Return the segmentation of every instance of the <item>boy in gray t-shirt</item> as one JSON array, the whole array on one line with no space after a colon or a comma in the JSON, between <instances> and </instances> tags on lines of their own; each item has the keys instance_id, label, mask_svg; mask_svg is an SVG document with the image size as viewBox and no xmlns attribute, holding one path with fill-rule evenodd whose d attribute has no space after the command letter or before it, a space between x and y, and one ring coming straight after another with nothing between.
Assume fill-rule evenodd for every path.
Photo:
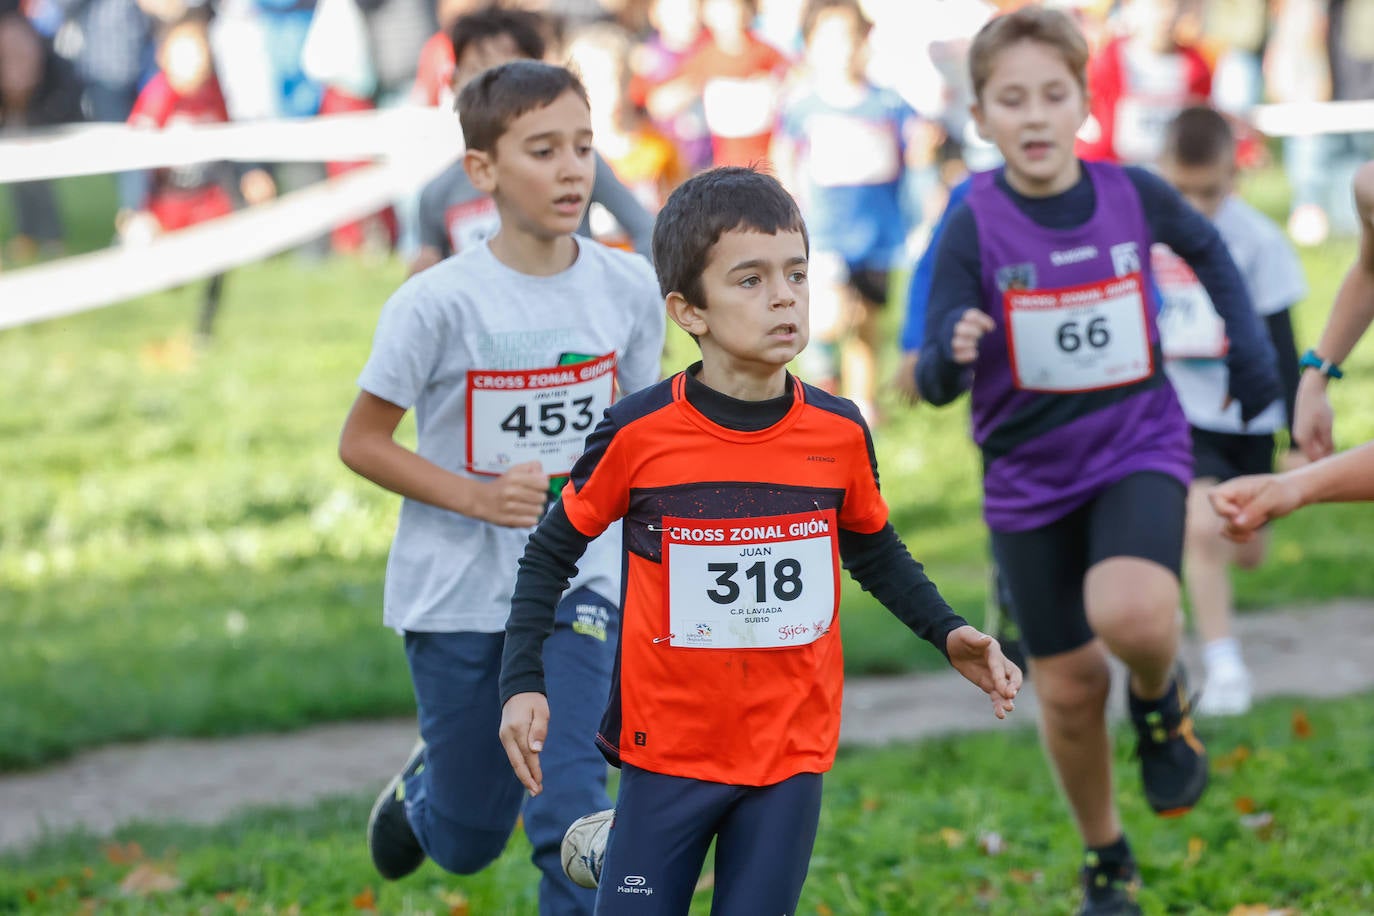
<instances>
[{"instance_id":1,"label":"boy in gray t-shirt","mask_svg":"<svg viewBox=\"0 0 1374 916\"><path fill-rule=\"evenodd\" d=\"M558 849L566 826L586 811L608 806L605 764L592 743L617 649L621 587L617 532L609 532L589 553L561 603L549 646L550 696L564 726L548 733L545 754L556 760L546 791L529 800L511 772L497 735L500 717L497 680L516 569L526 539L583 449L584 438L616 395L657 381L665 321L654 273L646 260L572 235L588 205L594 169L586 91L567 69L520 60L485 72L462 91L458 104L466 142L465 165L473 185L494 199L503 227L493 238L407 281L386 304L339 446L342 460L361 475L405 497L386 575L384 623L402 632L415 690L422 741L378 799L368 823L369 848L378 871L389 880L411 873L428 857L450 872L473 873L498 858L521 813L542 875L541 914L591 914L594 894L572 884L563 873ZM414 452L395 441L395 429L413 407L419 438Z\"/></svg>"},{"instance_id":2,"label":"boy in gray t-shirt","mask_svg":"<svg viewBox=\"0 0 1374 916\"><path fill-rule=\"evenodd\" d=\"M413 275L492 237L501 225L493 199L473 186L460 159L424 186L419 200L420 250L409 270ZM475 75L490 67L518 59L544 59L546 50L545 23L537 13L491 6L459 17L449 30L456 61L450 84L456 96ZM616 176L605 160L595 154L595 172L590 201L604 208L628 236L635 250L649 258L654 218ZM577 229L578 234L592 237L588 207Z\"/></svg>"}]
</instances>

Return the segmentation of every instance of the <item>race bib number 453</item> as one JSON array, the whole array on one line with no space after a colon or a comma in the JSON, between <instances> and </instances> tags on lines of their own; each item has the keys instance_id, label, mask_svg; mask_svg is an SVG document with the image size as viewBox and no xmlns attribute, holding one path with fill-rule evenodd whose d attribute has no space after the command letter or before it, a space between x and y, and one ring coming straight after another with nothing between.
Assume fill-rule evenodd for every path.
<instances>
[{"instance_id":1,"label":"race bib number 453","mask_svg":"<svg viewBox=\"0 0 1374 916\"><path fill-rule=\"evenodd\" d=\"M836 520L833 509L771 517L729 520L664 519L664 577L671 646L691 648L781 648L809 644L829 632L838 606L838 558Z\"/></svg>"},{"instance_id":2,"label":"race bib number 453","mask_svg":"<svg viewBox=\"0 0 1374 916\"><path fill-rule=\"evenodd\" d=\"M554 476L567 475L584 450L585 438L613 400L616 360L614 353L578 362L533 370L469 370L467 378L468 415L467 446L468 469L477 474L500 475L516 464L539 459L545 473Z\"/></svg>"},{"instance_id":3,"label":"race bib number 453","mask_svg":"<svg viewBox=\"0 0 1374 916\"><path fill-rule=\"evenodd\" d=\"M1062 393L1098 390L1126 385L1149 377L1154 369L1141 276L1137 274L1069 288L1033 290L1008 290L1004 299L1007 322L1008 348L1014 380L1018 389Z\"/></svg>"}]
</instances>

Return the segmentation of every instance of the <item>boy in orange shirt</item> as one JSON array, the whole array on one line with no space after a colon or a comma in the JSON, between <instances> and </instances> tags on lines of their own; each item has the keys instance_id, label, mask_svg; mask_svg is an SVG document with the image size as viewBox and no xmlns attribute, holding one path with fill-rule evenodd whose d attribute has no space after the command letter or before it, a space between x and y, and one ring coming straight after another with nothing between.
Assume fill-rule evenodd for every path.
<instances>
[{"instance_id":1,"label":"boy in orange shirt","mask_svg":"<svg viewBox=\"0 0 1374 916\"><path fill-rule=\"evenodd\" d=\"M609 761L622 769L618 803L603 864L596 848L570 850L600 882L596 913L686 913L709 845L717 840L713 913L795 913L820 817L821 775L832 766L838 743L843 672L838 607L841 564L914 632L933 643L962 674L986 692L999 719L1010 710L1022 677L993 640L954 614L890 525L867 427L855 404L798 381L786 369L808 340L807 234L795 202L775 179L744 168L720 168L692 178L671 195L655 226L654 257L669 316L700 343L701 362L612 406L591 437L560 498L531 537L520 564L501 666L502 740L517 776L536 796L543 788L540 755L549 725L541 648L557 602L588 542L624 517L625 572L618 665L596 742Z\"/></svg>"}]
</instances>

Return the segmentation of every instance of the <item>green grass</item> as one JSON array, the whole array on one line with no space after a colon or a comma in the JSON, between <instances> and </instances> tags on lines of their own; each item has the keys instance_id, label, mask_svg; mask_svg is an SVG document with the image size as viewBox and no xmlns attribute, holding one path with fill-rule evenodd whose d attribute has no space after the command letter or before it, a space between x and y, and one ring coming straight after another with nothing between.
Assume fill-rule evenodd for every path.
<instances>
[{"instance_id":1,"label":"green grass","mask_svg":"<svg viewBox=\"0 0 1374 916\"><path fill-rule=\"evenodd\" d=\"M334 451L382 303L402 278L402 266L337 260L309 269L288 256L231 272L214 344L200 351L190 343L201 284L0 335L0 663L0 770L34 766L91 745L146 736L223 734L414 710L400 643L380 625L381 583L399 500L344 470ZM986 539L979 511L978 458L967 436L967 407L908 410L888 401L889 422L876 434L883 482L896 525L958 610L979 621L984 594ZM1238 579L1238 603L1250 608L1374 594L1374 568L1363 555L1374 534L1374 518L1358 507L1313 508L1278 526L1271 563ZM909 636L879 607L848 581L844 593L847 664L851 674L896 672L940 664L935 652ZM1333 387L1342 445L1373 437L1374 356L1366 346L1349 361L1350 378ZM1312 341L1354 249L1346 242L1304 255L1314 294L1298 315L1300 340ZM62 185L81 248L101 244L110 188L92 178ZM695 356L689 341L677 335L664 365L676 370Z\"/></svg>"},{"instance_id":2,"label":"green grass","mask_svg":"<svg viewBox=\"0 0 1374 916\"><path fill-rule=\"evenodd\" d=\"M827 782L820 832L800 913L818 916L892 916L939 913L1065 914L1076 905L1077 842L1031 729L1023 728L886 749L844 752ZM1306 915L1374 913L1374 709L1374 695L1310 704L1303 711L1311 736L1300 738L1294 722L1300 710L1290 701L1267 701L1245 720L1214 724L1206 732L1214 760L1213 785L1198 808L1182 820L1156 820L1142 802L1127 734L1116 741L1117 778L1123 815L1147 884L1142 899L1148 914L1226 913L1241 903L1289 907ZM535 911L536 877L522 833L493 867L470 879L446 875L431 864L401 883L385 884L374 878L360 834L370 798L332 800L307 811L270 810L246 814L216 828L138 825L122 830L110 841L77 836L53 838L21 856L0 857L0 913L349 913L370 894L377 911L396 914L443 913L524 916ZM142 895L119 890L140 864L178 881L176 890ZM697 893L693 914L708 912L708 891ZM1005 848L994 856L983 850L994 834Z\"/></svg>"}]
</instances>

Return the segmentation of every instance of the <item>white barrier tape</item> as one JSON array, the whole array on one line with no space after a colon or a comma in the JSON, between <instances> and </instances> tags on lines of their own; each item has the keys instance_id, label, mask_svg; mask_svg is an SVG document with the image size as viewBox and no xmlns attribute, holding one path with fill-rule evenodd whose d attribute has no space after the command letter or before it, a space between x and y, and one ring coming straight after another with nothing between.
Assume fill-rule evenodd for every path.
<instances>
[{"instance_id":1,"label":"white barrier tape","mask_svg":"<svg viewBox=\"0 0 1374 916\"><path fill-rule=\"evenodd\" d=\"M387 156L400 151L433 148L444 150L451 160L462 147L461 130L455 113L437 108L405 107L321 116L309 119L285 119L223 124L175 126L162 130L136 128L121 124L84 124L44 130L0 141L0 183L177 166L209 161L269 162L345 162Z\"/></svg>"},{"instance_id":2,"label":"white barrier tape","mask_svg":"<svg viewBox=\"0 0 1374 916\"><path fill-rule=\"evenodd\" d=\"M1369 132L1374 131L1374 100L1317 103L1288 103L1256 106L1250 113L1249 120L1262 134L1275 137L1295 136L1319 134Z\"/></svg>"},{"instance_id":3,"label":"white barrier tape","mask_svg":"<svg viewBox=\"0 0 1374 916\"><path fill-rule=\"evenodd\" d=\"M95 309L213 275L242 264L257 261L312 239L333 227L378 210L416 182L433 177L452 160L429 151L359 168L339 177L284 196L275 201L238 212L197 226L157 237L145 245L116 247L11 272L0 272L0 330Z\"/></svg>"}]
</instances>

